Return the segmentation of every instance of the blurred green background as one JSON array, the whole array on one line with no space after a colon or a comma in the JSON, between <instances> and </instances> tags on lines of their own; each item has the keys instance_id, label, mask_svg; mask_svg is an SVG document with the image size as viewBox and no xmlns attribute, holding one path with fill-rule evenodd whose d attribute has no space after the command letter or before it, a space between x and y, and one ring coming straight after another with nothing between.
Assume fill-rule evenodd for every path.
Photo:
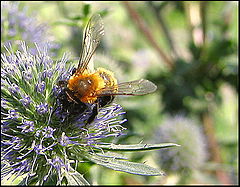
<instances>
[{"instance_id":1,"label":"blurred green background","mask_svg":"<svg viewBox=\"0 0 240 187\"><path fill-rule=\"evenodd\" d=\"M137 185L146 184L238 184L238 34L238 2L208 1L201 2L183 1L168 2L164 1L154 2L149 1L133 2L61 1L41 1L37 2L23 1L18 5L21 10L27 8L28 16L35 16L40 23L47 23L49 34L60 47L55 52L55 59L59 59L64 52L69 52L72 62L77 62L81 49L82 36L84 26L92 15L97 13L101 14L104 22L105 34L94 57L95 67L105 67L113 71L120 82L144 78L152 81L158 86L158 90L150 95L134 97L118 97L115 102L121 104L126 112L127 122L122 125L128 128L127 135L117 139L115 143L157 143L170 142L182 145L181 147L175 148L176 154L170 152L156 151L133 153L128 154L132 161L145 162L149 165L164 170L167 175L162 177L149 177L139 176L118 172L95 165L83 164L79 170L94 184L117 184L128 185L133 184ZM160 131L166 132L164 129L174 129L174 133L169 133L168 137L155 135ZM197 160L192 159L191 155L200 155L201 163L198 167L194 165ZM182 116L178 122L184 125L174 126L175 121L170 121L177 116ZM195 140L196 136L191 131L197 131L201 128L200 140ZM183 119L189 119L187 127ZM190 126L199 126L196 130ZM179 168L175 170L170 168ZM168 164L163 167L164 163Z\"/></svg>"}]
</instances>

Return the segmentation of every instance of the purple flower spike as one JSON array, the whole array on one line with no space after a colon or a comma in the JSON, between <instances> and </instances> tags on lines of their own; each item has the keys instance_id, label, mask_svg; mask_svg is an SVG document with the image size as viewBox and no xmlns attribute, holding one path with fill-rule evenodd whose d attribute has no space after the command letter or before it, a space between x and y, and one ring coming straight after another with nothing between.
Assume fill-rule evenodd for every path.
<instances>
[{"instance_id":1,"label":"purple flower spike","mask_svg":"<svg viewBox=\"0 0 240 187\"><path fill-rule=\"evenodd\" d=\"M39 144L34 147L34 151L38 154L45 154L43 153L45 149L45 147L41 144Z\"/></svg>"},{"instance_id":2,"label":"purple flower spike","mask_svg":"<svg viewBox=\"0 0 240 187\"><path fill-rule=\"evenodd\" d=\"M9 91L13 94L15 94L19 92L20 92L20 91L19 87L15 84L11 84L13 85L10 87L9 86Z\"/></svg>"},{"instance_id":3,"label":"purple flower spike","mask_svg":"<svg viewBox=\"0 0 240 187\"><path fill-rule=\"evenodd\" d=\"M56 129L54 129L48 126L49 127L45 127L42 132L45 138L48 138L53 137L53 134Z\"/></svg>"},{"instance_id":4,"label":"purple flower spike","mask_svg":"<svg viewBox=\"0 0 240 187\"><path fill-rule=\"evenodd\" d=\"M7 100L2 98L1 99L1 106L4 108L8 107L7 106Z\"/></svg>"},{"instance_id":5,"label":"purple flower spike","mask_svg":"<svg viewBox=\"0 0 240 187\"><path fill-rule=\"evenodd\" d=\"M37 130L35 134L36 137L39 137L42 131L41 130Z\"/></svg>"},{"instance_id":6,"label":"purple flower spike","mask_svg":"<svg viewBox=\"0 0 240 187\"><path fill-rule=\"evenodd\" d=\"M46 114L44 113L48 112L48 105L46 102L45 104L41 104L36 106L36 109L39 114Z\"/></svg>"},{"instance_id":7,"label":"purple flower spike","mask_svg":"<svg viewBox=\"0 0 240 187\"><path fill-rule=\"evenodd\" d=\"M49 70L44 70L42 74L43 78L47 78L45 77L50 78L51 78L53 74L53 73L51 69Z\"/></svg>"},{"instance_id":8,"label":"purple flower spike","mask_svg":"<svg viewBox=\"0 0 240 187\"><path fill-rule=\"evenodd\" d=\"M29 132L33 132L34 130L34 122L32 121L25 121L25 119L22 123L24 124L20 126L16 126L19 128L22 128L22 132L27 132L25 133Z\"/></svg>"},{"instance_id":9,"label":"purple flower spike","mask_svg":"<svg viewBox=\"0 0 240 187\"><path fill-rule=\"evenodd\" d=\"M61 173L61 168L63 167L67 169L68 169L68 166L64 164L63 160L59 157L57 155L57 157L49 161L50 164L56 169L58 173Z\"/></svg>"},{"instance_id":10,"label":"purple flower spike","mask_svg":"<svg viewBox=\"0 0 240 187\"><path fill-rule=\"evenodd\" d=\"M64 134L66 133L63 133L59 141L59 142L62 146L66 146L70 144L78 144L78 142L70 140L70 139L77 138L75 137L69 137Z\"/></svg>"},{"instance_id":11,"label":"purple flower spike","mask_svg":"<svg viewBox=\"0 0 240 187\"><path fill-rule=\"evenodd\" d=\"M31 98L27 95L28 96L24 96L22 100L21 98L20 101L24 106L28 106L31 102Z\"/></svg>"},{"instance_id":12,"label":"purple flower spike","mask_svg":"<svg viewBox=\"0 0 240 187\"><path fill-rule=\"evenodd\" d=\"M36 86L36 90L41 93L43 93L45 89L46 85L45 82L41 81L43 82L37 84Z\"/></svg>"},{"instance_id":13,"label":"purple flower spike","mask_svg":"<svg viewBox=\"0 0 240 187\"><path fill-rule=\"evenodd\" d=\"M23 74L24 79L28 81L32 79L32 75L30 71L24 71Z\"/></svg>"},{"instance_id":14,"label":"purple flower spike","mask_svg":"<svg viewBox=\"0 0 240 187\"><path fill-rule=\"evenodd\" d=\"M9 110L8 113L8 117L6 118L11 119L17 119L19 116L16 110L12 109L13 110Z\"/></svg>"}]
</instances>

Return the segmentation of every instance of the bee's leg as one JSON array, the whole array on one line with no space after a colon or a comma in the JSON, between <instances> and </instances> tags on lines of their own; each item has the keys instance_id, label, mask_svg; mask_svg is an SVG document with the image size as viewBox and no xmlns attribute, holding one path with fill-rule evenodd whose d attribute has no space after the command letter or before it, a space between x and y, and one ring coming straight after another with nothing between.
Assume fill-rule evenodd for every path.
<instances>
[{"instance_id":1,"label":"bee's leg","mask_svg":"<svg viewBox=\"0 0 240 187\"><path fill-rule=\"evenodd\" d=\"M68 89L66 89L65 93L67 94L68 98L68 100L71 102L75 102L73 103L79 104L78 100L79 99L75 97L77 96L73 96L75 95Z\"/></svg>"},{"instance_id":2,"label":"bee's leg","mask_svg":"<svg viewBox=\"0 0 240 187\"><path fill-rule=\"evenodd\" d=\"M95 104L95 106L93 107L91 116L88 118L87 122L88 124L92 122L93 122L93 121L98 114L99 108L101 108L108 104L109 104L113 101L114 97L115 96L102 96L101 98L100 96Z\"/></svg>"},{"instance_id":3,"label":"bee's leg","mask_svg":"<svg viewBox=\"0 0 240 187\"><path fill-rule=\"evenodd\" d=\"M87 123L88 124L92 123L96 116L97 116L99 108L99 104L97 102L96 105L93 107L91 116L88 118Z\"/></svg>"}]
</instances>

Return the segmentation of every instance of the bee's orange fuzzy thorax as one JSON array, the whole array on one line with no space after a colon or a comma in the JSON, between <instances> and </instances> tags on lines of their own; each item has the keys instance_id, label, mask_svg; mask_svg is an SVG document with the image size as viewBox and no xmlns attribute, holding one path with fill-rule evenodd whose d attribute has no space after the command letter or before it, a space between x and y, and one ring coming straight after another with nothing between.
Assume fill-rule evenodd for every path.
<instances>
[{"instance_id":1,"label":"bee's orange fuzzy thorax","mask_svg":"<svg viewBox=\"0 0 240 187\"><path fill-rule=\"evenodd\" d=\"M100 90L106 87L113 86L117 84L117 80L114 78L114 74L110 71L107 70L103 68L99 68L93 73L89 73L86 69L81 75L80 73L76 73L72 76L70 78L68 82L68 88L73 92L75 96L79 98L81 102L86 103L94 103L97 99L98 96L95 94Z\"/></svg>"}]
</instances>

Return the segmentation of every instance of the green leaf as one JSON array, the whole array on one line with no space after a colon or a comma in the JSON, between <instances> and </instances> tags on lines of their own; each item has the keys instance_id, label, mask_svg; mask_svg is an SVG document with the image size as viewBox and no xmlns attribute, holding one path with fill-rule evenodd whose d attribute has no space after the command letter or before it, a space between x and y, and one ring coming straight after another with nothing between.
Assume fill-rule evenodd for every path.
<instances>
[{"instance_id":1,"label":"green leaf","mask_svg":"<svg viewBox=\"0 0 240 187\"><path fill-rule=\"evenodd\" d=\"M79 25L75 22L65 21L57 21L53 23L54 27L56 25L61 25L72 26L76 27Z\"/></svg>"},{"instance_id":2,"label":"green leaf","mask_svg":"<svg viewBox=\"0 0 240 187\"><path fill-rule=\"evenodd\" d=\"M78 21L83 19L83 16L79 15L75 15L77 16L69 17L69 19L74 21Z\"/></svg>"},{"instance_id":3,"label":"green leaf","mask_svg":"<svg viewBox=\"0 0 240 187\"><path fill-rule=\"evenodd\" d=\"M88 14L90 13L90 8L91 8L90 4L85 4L83 8L83 13L85 17L89 15Z\"/></svg>"},{"instance_id":4,"label":"green leaf","mask_svg":"<svg viewBox=\"0 0 240 187\"><path fill-rule=\"evenodd\" d=\"M90 185L84 177L79 173L72 168L70 166L70 172L67 172L67 171L64 173L67 181L68 185Z\"/></svg>"},{"instance_id":5,"label":"green leaf","mask_svg":"<svg viewBox=\"0 0 240 187\"><path fill-rule=\"evenodd\" d=\"M114 144L102 145L97 145L97 147L102 149L114 151L142 151L153 150L165 148L180 146L180 145L172 143L164 143L160 144L141 144L125 145L118 145Z\"/></svg>"},{"instance_id":6,"label":"green leaf","mask_svg":"<svg viewBox=\"0 0 240 187\"><path fill-rule=\"evenodd\" d=\"M163 172L158 170L158 169L150 167L150 166L140 163L129 162L129 161L118 160L114 158L108 158L99 156L95 154L88 154L84 156L91 161L99 165L115 170L129 173L139 175L152 176L165 175Z\"/></svg>"},{"instance_id":7,"label":"green leaf","mask_svg":"<svg viewBox=\"0 0 240 187\"><path fill-rule=\"evenodd\" d=\"M128 159L123 155L118 153L112 152L101 153L103 152L99 153L96 153L96 155L109 158L124 159Z\"/></svg>"}]
</instances>

